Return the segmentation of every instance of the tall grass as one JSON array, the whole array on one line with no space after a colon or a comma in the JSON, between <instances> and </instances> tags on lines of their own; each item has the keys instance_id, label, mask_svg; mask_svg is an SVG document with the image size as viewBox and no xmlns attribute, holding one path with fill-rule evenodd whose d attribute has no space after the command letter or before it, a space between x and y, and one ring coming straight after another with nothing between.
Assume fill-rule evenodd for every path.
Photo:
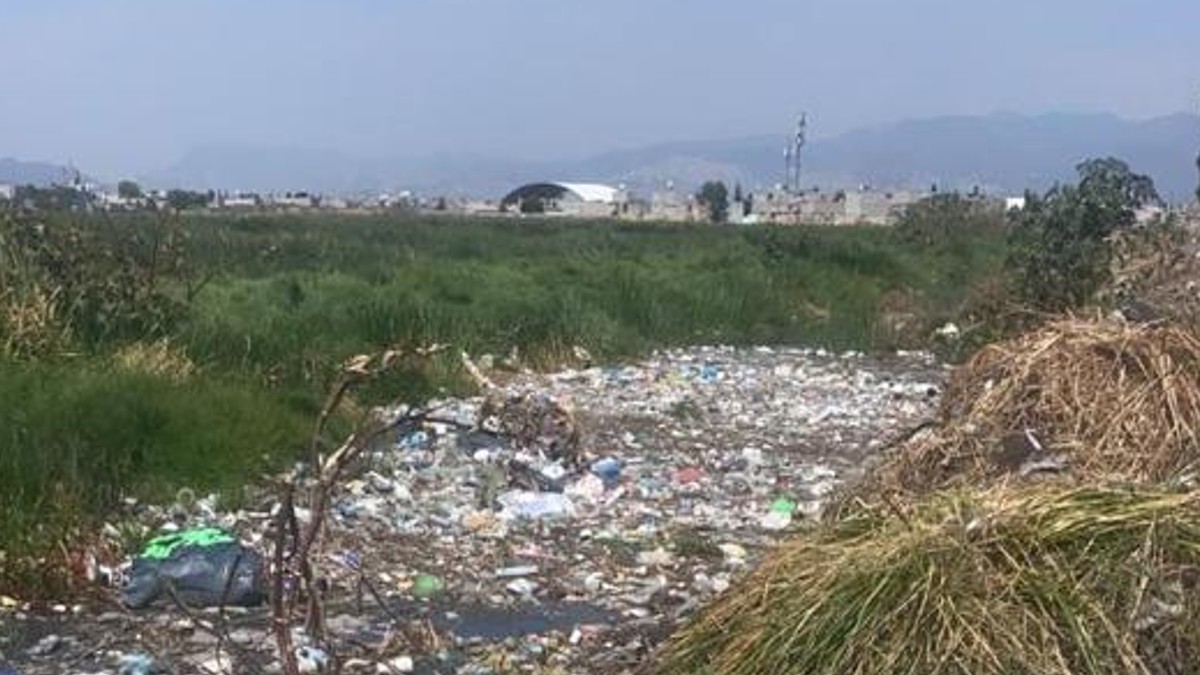
<instances>
[{"instance_id":1,"label":"tall grass","mask_svg":"<svg viewBox=\"0 0 1200 675\"><path fill-rule=\"evenodd\" d=\"M953 252L909 244L888 230L873 228L718 228L675 225L431 219L276 217L221 219L206 217L188 221L193 264L223 272L201 292L177 336L200 363L241 372L269 373L292 383L311 381L330 362L353 352L397 342L449 342L473 352L505 353L517 346L536 366L550 363L566 348L577 344L606 359L635 354L658 346L703 343L811 344L833 348L869 349L881 346L877 329L881 298L902 289L923 298L927 324L953 316L973 282L995 270L1003 256L1002 235L972 230L968 245Z\"/></svg>"},{"instance_id":2,"label":"tall grass","mask_svg":"<svg viewBox=\"0 0 1200 675\"><path fill-rule=\"evenodd\" d=\"M26 553L39 557L74 544L63 540L111 510L124 495L161 500L180 487L223 490L223 494L236 499L244 483L285 458L297 456L310 425L309 418L274 394L246 382L227 382L220 379L190 379L182 382L155 375L131 372L98 362L83 361L58 364L0 363L0 588L26 588L31 574L46 581L55 575L18 562Z\"/></svg>"}]
</instances>

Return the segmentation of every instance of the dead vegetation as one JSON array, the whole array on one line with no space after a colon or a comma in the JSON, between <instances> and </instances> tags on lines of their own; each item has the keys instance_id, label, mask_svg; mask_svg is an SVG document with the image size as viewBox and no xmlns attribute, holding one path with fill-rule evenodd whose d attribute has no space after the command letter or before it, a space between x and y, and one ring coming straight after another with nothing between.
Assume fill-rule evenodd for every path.
<instances>
[{"instance_id":1,"label":"dead vegetation","mask_svg":"<svg viewBox=\"0 0 1200 675\"><path fill-rule=\"evenodd\" d=\"M867 479L843 499L842 508L855 501L874 501L886 496L902 500L944 488L987 485L1005 480L1058 474L1073 481L1161 482L1188 476L1200 458L1200 340L1186 329L1167 324L1141 325L1117 321L1067 318L1015 339L985 347L953 374L943 401L940 422L892 450L869 474Z\"/></svg>"},{"instance_id":2,"label":"dead vegetation","mask_svg":"<svg viewBox=\"0 0 1200 675\"><path fill-rule=\"evenodd\" d=\"M1200 607L1195 590L1200 560L1200 494L1088 489L1066 490L1030 486L1017 490L1003 488L974 493L943 493L918 503L904 516L884 509L863 511L782 545L760 568L694 619L666 648L656 672L663 674L749 675L758 673L968 675L1183 675L1200 669Z\"/></svg>"}]
</instances>

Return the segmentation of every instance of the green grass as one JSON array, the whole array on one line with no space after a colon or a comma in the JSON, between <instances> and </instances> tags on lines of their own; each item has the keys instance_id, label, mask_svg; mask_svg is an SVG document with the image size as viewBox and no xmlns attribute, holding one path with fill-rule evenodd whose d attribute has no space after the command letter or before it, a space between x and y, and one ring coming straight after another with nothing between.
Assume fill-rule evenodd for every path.
<instances>
[{"instance_id":1,"label":"green grass","mask_svg":"<svg viewBox=\"0 0 1200 675\"><path fill-rule=\"evenodd\" d=\"M475 352L505 353L518 346L538 365L548 365L565 349L577 344L608 360L662 346L704 343L819 345L834 348L869 349L880 346L876 329L879 301L888 291L907 290L917 293L933 311L930 321L951 317L974 280L997 268L1004 251L1000 235L980 231L957 251L921 250L898 239L891 231L872 228L719 228L671 225L420 219L265 217L225 220L206 217L188 221L193 261L225 272L199 295L189 319L178 327L178 337L194 360L222 369L280 374L290 382L312 381L332 359L394 343L444 342Z\"/></svg>"},{"instance_id":2,"label":"green grass","mask_svg":"<svg viewBox=\"0 0 1200 675\"><path fill-rule=\"evenodd\" d=\"M296 454L306 441L311 419L273 393L246 383L203 378L176 383L151 375L124 372L101 363L88 361L48 365L0 363L0 498L0 549L13 554L54 551L61 538L115 507L123 495L162 501L180 487L219 491L235 500L248 479ZM12 560L0 565L0 589L25 586L28 569Z\"/></svg>"}]
</instances>

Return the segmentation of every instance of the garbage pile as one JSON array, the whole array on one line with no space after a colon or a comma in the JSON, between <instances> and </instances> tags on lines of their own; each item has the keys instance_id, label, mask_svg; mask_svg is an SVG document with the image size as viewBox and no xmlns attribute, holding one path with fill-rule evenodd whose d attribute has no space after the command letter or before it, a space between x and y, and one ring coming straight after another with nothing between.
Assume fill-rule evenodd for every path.
<instances>
[{"instance_id":1,"label":"garbage pile","mask_svg":"<svg viewBox=\"0 0 1200 675\"><path fill-rule=\"evenodd\" d=\"M861 475L865 462L904 430L929 418L935 411L946 370L926 354L904 354L883 358L795 349L697 348L662 352L636 364L513 377L485 397L436 401L426 422L379 443L330 505L328 545L313 559L326 585L329 642L318 644L297 628L293 635L302 671L325 672L338 657L343 672L427 672L450 673L550 672L619 673L639 665L678 623L747 574L779 538L815 522L836 487ZM78 672L117 673L139 663L137 672L238 672L279 667L266 609L217 605L182 617L167 597L146 611L75 615L66 607L58 617L40 618L19 651L0 640L0 664L6 653L26 675L57 672L52 663L78 658ZM224 511L210 498L181 509L143 509L143 517L178 533L209 526L236 533L247 550L269 557L270 508ZM218 615L229 630L223 663L213 662L214 636L203 627ZM52 651L35 653L36 636L65 635ZM97 649L92 635L119 635ZM0 627L13 619L0 611ZM405 409L383 412L400 419Z\"/></svg>"}]
</instances>

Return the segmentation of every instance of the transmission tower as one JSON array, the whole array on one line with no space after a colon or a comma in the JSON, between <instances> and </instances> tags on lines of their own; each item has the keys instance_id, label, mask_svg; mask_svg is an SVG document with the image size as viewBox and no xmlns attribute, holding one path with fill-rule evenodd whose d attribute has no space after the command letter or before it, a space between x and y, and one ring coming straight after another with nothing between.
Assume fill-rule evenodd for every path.
<instances>
[{"instance_id":1,"label":"transmission tower","mask_svg":"<svg viewBox=\"0 0 1200 675\"><path fill-rule=\"evenodd\" d=\"M797 124L795 134L788 142L784 148L785 174L783 184L784 189L795 194L799 194L801 190L801 181L803 162L802 152L807 140L807 113L802 113Z\"/></svg>"},{"instance_id":2,"label":"transmission tower","mask_svg":"<svg viewBox=\"0 0 1200 675\"><path fill-rule=\"evenodd\" d=\"M792 188L793 192L797 194L801 193L801 181L803 162L803 157L802 152L807 140L807 113L802 113L798 122L795 137L793 141L794 144L792 153L793 157L794 170Z\"/></svg>"}]
</instances>

